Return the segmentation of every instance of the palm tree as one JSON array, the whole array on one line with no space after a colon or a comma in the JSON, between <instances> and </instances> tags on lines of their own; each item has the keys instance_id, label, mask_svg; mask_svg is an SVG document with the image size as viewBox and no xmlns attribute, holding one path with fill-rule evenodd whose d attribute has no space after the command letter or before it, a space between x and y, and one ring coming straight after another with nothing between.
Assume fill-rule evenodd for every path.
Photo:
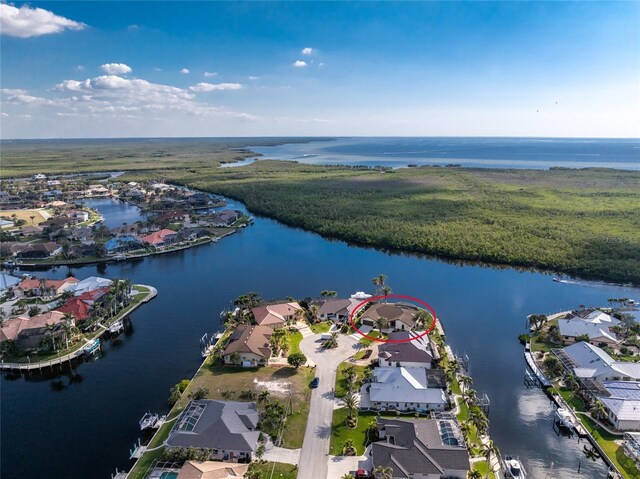
<instances>
[{"instance_id":1,"label":"palm tree","mask_svg":"<svg viewBox=\"0 0 640 479\"><path fill-rule=\"evenodd\" d=\"M489 423L488 419L483 411L478 407L472 407L470 410L470 420L477 430L479 434L485 434L489 427Z\"/></svg>"},{"instance_id":2,"label":"palm tree","mask_svg":"<svg viewBox=\"0 0 640 479\"><path fill-rule=\"evenodd\" d=\"M373 374L373 369L369 367L368 367L363 370L363 381L367 382L372 378Z\"/></svg>"},{"instance_id":3,"label":"palm tree","mask_svg":"<svg viewBox=\"0 0 640 479\"><path fill-rule=\"evenodd\" d=\"M465 439L465 441L468 447L470 446L471 442L471 431L472 433L471 425L469 421L465 420L460 423L460 428L462 432Z\"/></svg>"},{"instance_id":4,"label":"palm tree","mask_svg":"<svg viewBox=\"0 0 640 479\"><path fill-rule=\"evenodd\" d=\"M319 320L320 312L320 308L316 305L312 305L310 306L309 307L309 321L312 323L317 323Z\"/></svg>"},{"instance_id":5,"label":"palm tree","mask_svg":"<svg viewBox=\"0 0 640 479\"><path fill-rule=\"evenodd\" d=\"M265 405L269 403L269 396L270 394L268 390L263 390L265 391L260 392L257 397L257 402L258 404L263 403L265 403Z\"/></svg>"},{"instance_id":6,"label":"palm tree","mask_svg":"<svg viewBox=\"0 0 640 479\"><path fill-rule=\"evenodd\" d=\"M52 324L46 324L45 329L45 340L48 341L54 351L56 350L56 346L57 342L56 343L55 333L57 329L57 327L55 324L51 323Z\"/></svg>"},{"instance_id":7,"label":"palm tree","mask_svg":"<svg viewBox=\"0 0 640 479\"><path fill-rule=\"evenodd\" d=\"M599 420L606 416L606 410L604 405L600 400L596 400L591 407L589 413L597 420Z\"/></svg>"},{"instance_id":8,"label":"palm tree","mask_svg":"<svg viewBox=\"0 0 640 479\"><path fill-rule=\"evenodd\" d=\"M269 340L272 347L274 351L274 354L278 355L282 347L286 342L287 334L286 330L282 328L279 328L274 331Z\"/></svg>"},{"instance_id":9,"label":"palm tree","mask_svg":"<svg viewBox=\"0 0 640 479\"><path fill-rule=\"evenodd\" d=\"M473 379L470 376L466 375L460 375L459 379L463 386L464 390L466 390L470 388L473 383Z\"/></svg>"},{"instance_id":10,"label":"palm tree","mask_svg":"<svg viewBox=\"0 0 640 479\"><path fill-rule=\"evenodd\" d=\"M465 390L462 394L462 401L469 407L477 403L477 392L473 389L465 389Z\"/></svg>"},{"instance_id":11,"label":"palm tree","mask_svg":"<svg viewBox=\"0 0 640 479\"><path fill-rule=\"evenodd\" d=\"M388 326L388 319L382 316L379 316L375 321L376 327L380 332L382 335L382 330L387 328Z\"/></svg>"},{"instance_id":12,"label":"palm tree","mask_svg":"<svg viewBox=\"0 0 640 479\"><path fill-rule=\"evenodd\" d=\"M341 479L355 479L355 478L352 474L348 473L341 476Z\"/></svg>"},{"instance_id":13,"label":"palm tree","mask_svg":"<svg viewBox=\"0 0 640 479\"><path fill-rule=\"evenodd\" d=\"M491 456L495 454L496 455L499 453L492 439L487 442L482 444L481 450L481 454L486 457L487 465L487 472L485 478L488 479L489 475L489 471L491 470Z\"/></svg>"},{"instance_id":14,"label":"palm tree","mask_svg":"<svg viewBox=\"0 0 640 479\"><path fill-rule=\"evenodd\" d=\"M381 465L374 467L373 472L374 477L377 479L393 479L393 469L390 467L388 467Z\"/></svg>"},{"instance_id":15,"label":"palm tree","mask_svg":"<svg viewBox=\"0 0 640 479\"><path fill-rule=\"evenodd\" d=\"M479 471L474 469L468 472L467 477L469 479L481 479L482 477L482 473Z\"/></svg>"},{"instance_id":16,"label":"palm tree","mask_svg":"<svg viewBox=\"0 0 640 479\"><path fill-rule=\"evenodd\" d=\"M352 384L356 377L357 377L357 373L355 369L355 366L351 365L347 365L344 369L342 373L345 380L347 384L348 385Z\"/></svg>"},{"instance_id":17,"label":"palm tree","mask_svg":"<svg viewBox=\"0 0 640 479\"><path fill-rule=\"evenodd\" d=\"M433 321L432 315L426 311L421 309L418 313L415 320L414 325L414 329L419 330L423 330L428 325L430 326Z\"/></svg>"},{"instance_id":18,"label":"palm tree","mask_svg":"<svg viewBox=\"0 0 640 479\"><path fill-rule=\"evenodd\" d=\"M356 449L354 441L352 439L348 439L344 444L342 452L344 456L355 456L357 453L357 449Z\"/></svg>"},{"instance_id":19,"label":"palm tree","mask_svg":"<svg viewBox=\"0 0 640 479\"><path fill-rule=\"evenodd\" d=\"M386 286L386 282L387 276L384 274L380 274L372 279L372 281L373 285L377 287L377 292L382 292L384 287Z\"/></svg>"},{"instance_id":20,"label":"palm tree","mask_svg":"<svg viewBox=\"0 0 640 479\"><path fill-rule=\"evenodd\" d=\"M350 421L354 421L354 418L357 422L357 417L354 413L357 407L358 400L356 394L352 392L348 392L342 399L344 403L345 407L348 411L348 415L347 420ZM354 428L357 423L356 424L350 427Z\"/></svg>"}]
</instances>

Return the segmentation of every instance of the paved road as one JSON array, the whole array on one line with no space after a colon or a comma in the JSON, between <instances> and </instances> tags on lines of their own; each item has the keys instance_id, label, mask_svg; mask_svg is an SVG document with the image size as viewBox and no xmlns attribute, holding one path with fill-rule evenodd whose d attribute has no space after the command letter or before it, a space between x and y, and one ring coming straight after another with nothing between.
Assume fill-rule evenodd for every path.
<instances>
[{"instance_id":1,"label":"paved road","mask_svg":"<svg viewBox=\"0 0 640 479\"><path fill-rule=\"evenodd\" d=\"M316 374L320 379L319 388L312 390L309 414L300 459L298 479L326 479L328 472L329 451L331 432L331 426L334 402L333 391L335 384L337 367L343 361L357 352L357 339L349 336L338 335L338 348L326 350L322 348L319 341L320 335L311 335L303 338L300 344L300 349L316 366Z\"/></svg>"}]
</instances>

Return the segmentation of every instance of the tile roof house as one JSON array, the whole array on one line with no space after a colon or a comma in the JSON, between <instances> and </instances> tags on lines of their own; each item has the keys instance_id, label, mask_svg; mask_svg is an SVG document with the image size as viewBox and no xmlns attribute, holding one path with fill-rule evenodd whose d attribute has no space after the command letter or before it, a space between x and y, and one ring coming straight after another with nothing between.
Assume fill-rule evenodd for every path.
<instances>
[{"instance_id":1,"label":"tile roof house","mask_svg":"<svg viewBox=\"0 0 640 479\"><path fill-rule=\"evenodd\" d=\"M238 210L223 210L214 214L212 219L211 224L215 226L227 227L233 224L243 216L242 211Z\"/></svg>"},{"instance_id":2,"label":"tile roof house","mask_svg":"<svg viewBox=\"0 0 640 479\"><path fill-rule=\"evenodd\" d=\"M63 279L46 279L43 281L37 278L28 278L21 281L17 287L17 289L23 292L25 296L56 296L62 294L65 290L73 285L75 285L80 281L74 277L68 277Z\"/></svg>"},{"instance_id":3,"label":"tile roof house","mask_svg":"<svg viewBox=\"0 0 640 479\"><path fill-rule=\"evenodd\" d=\"M289 321L293 321L298 313L298 312L303 310L297 302L292 302L290 303L282 303L255 307L251 310L257 324L264 326L268 326L274 329L284 326Z\"/></svg>"},{"instance_id":4,"label":"tile roof house","mask_svg":"<svg viewBox=\"0 0 640 479\"><path fill-rule=\"evenodd\" d=\"M74 316L76 322L81 322L85 321L90 318L91 305L94 304L84 300L79 297L74 297L68 299L65 304L55 309L64 314L70 314Z\"/></svg>"},{"instance_id":5,"label":"tile roof house","mask_svg":"<svg viewBox=\"0 0 640 479\"><path fill-rule=\"evenodd\" d=\"M378 353L379 363L380 367L422 367L430 369L432 366L440 357L438 350L433 345L427 336L420 337L419 333L407 331L396 331L390 333L388 339L391 341L380 344ZM393 341L404 341L402 342L391 342Z\"/></svg>"},{"instance_id":6,"label":"tile roof house","mask_svg":"<svg viewBox=\"0 0 640 479\"><path fill-rule=\"evenodd\" d=\"M623 379L628 380L640 380L640 363L616 361L603 350L586 342L579 342L566 347L560 351L561 356L565 358L564 364L572 369L576 377L580 379L590 379L600 382Z\"/></svg>"},{"instance_id":7,"label":"tile roof house","mask_svg":"<svg viewBox=\"0 0 640 479\"><path fill-rule=\"evenodd\" d=\"M616 429L624 431L640 431L640 381L609 381L602 384L607 393L599 398L605 407L609 421L613 424Z\"/></svg>"},{"instance_id":8,"label":"tile roof house","mask_svg":"<svg viewBox=\"0 0 640 479\"><path fill-rule=\"evenodd\" d=\"M36 350L40 348L43 341L48 333L48 326L52 325L56 326L60 325L66 321L64 313L57 311L50 311L33 317L23 316L17 317L4 321L2 328L0 328L0 341L11 340L15 341L23 350ZM53 334L60 335L62 331L58 326Z\"/></svg>"},{"instance_id":9,"label":"tile roof house","mask_svg":"<svg viewBox=\"0 0 640 479\"><path fill-rule=\"evenodd\" d=\"M260 433L258 429L259 415L254 402L221 401L215 400L192 400L177 419L166 441L167 447L176 447L187 448L192 447L210 450L212 458L231 462L246 461L251 460L257 447Z\"/></svg>"},{"instance_id":10,"label":"tile roof house","mask_svg":"<svg viewBox=\"0 0 640 479\"><path fill-rule=\"evenodd\" d=\"M403 330L410 330L415 326L415 322L418 315L419 309L412 305L396 303L374 303L361 315L361 324L375 327L375 321L382 316L388 320L388 328L384 331Z\"/></svg>"},{"instance_id":11,"label":"tile roof house","mask_svg":"<svg viewBox=\"0 0 640 479\"><path fill-rule=\"evenodd\" d=\"M238 479L242 478L249 468L249 464L243 464L229 463L214 461L206 461L202 462L196 461L186 461L180 470L177 479Z\"/></svg>"},{"instance_id":12,"label":"tile roof house","mask_svg":"<svg viewBox=\"0 0 640 479\"><path fill-rule=\"evenodd\" d=\"M309 305L316 305L319 309L319 318L324 321L326 320L343 321L348 320L350 314L359 302L359 301L352 299L328 298L322 298L317 300L312 301Z\"/></svg>"},{"instance_id":13,"label":"tile roof house","mask_svg":"<svg viewBox=\"0 0 640 479\"><path fill-rule=\"evenodd\" d=\"M468 451L465 444L457 422L454 418L436 419L393 419L377 418L377 426L380 440L371 444L371 452L373 467L381 466L391 468L393 479L417 478L422 479L466 479L468 472L471 468Z\"/></svg>"},{"instance_id":14,"label":"tile roof house","mask_svg":"<svg viewBox=\"0 0 640 479\"><path fill-rule=\"evenodd\" d=\"M378 367L373 370L372 382L363 385L361 389L361 398L360 407L364 409L403 411L443 411L449 402L445 391L439 387L431 387L434 383L429 381L430 370L423 368L408 368L402 367L382 368Z\"/></svg>"},{"instance_id":15,"label":"tile roof house","mask_svg":"<svg viewBox=\"0 0 640 479\"><path fill-rule=\"evenodd\" d=\"M157 248L163 247L177 242L179 238L178 233L172 230L168 229L162 229L145 236L142 236L140 239L146 243Z\"/></svg>"},{"instance_id":16,"label":"tile roof house","mask_svg":"<svg viewBox=\"0 0 640 479\"><path fill-rule=\"evenodd\" d=\"M225 364L235 364L236 355L233 353L237 353L237 362L245 366L256 366L266 364L271 356L272 352L269 340L274 330L267 326L252 325L250 326L238 326L232 335L225 349L222 354Z\"/></svg>"},{"instance_id":17,"label":"tile roof house","mask_svg":"<svg viewBox=\"0 0 640 479\"><path fill-rule=\"evenodd\" d=\"M141 225L140 223L133 223L131 224L126 224L121 226L115 227L110 230L111 234L118 237L121 236L125 236L136 235L140 231Z\"/></svg>"},{"instance_id":18,"label":"tile roof house","mask_svg":"<svg viewBox=\"0 0 640 479\"><path fill-rule=\"evenodd\" d=\"M120 236L118 237L112 238L105 242L104 246L106 251L108 255L112 255L129 251L144 248L142 241L137 238L133 236Z\"/></svg>"}]
</instances>

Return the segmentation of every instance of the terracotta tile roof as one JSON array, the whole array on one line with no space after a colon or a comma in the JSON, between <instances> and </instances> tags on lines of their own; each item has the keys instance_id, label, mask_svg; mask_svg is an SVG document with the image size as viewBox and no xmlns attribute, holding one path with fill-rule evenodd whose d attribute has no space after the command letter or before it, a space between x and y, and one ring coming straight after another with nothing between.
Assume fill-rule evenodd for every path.
<instances>
[{"instance_id":1,"label":"terracotta tile roof","mask_svg":"<svg viewBox=\"0 0 640 479\"><path fill-rule=\"evenodd\" d=\"M77 283L80 281L74 277L70 277L60 280L53 280L47 279L44 281L44 285L45 289L53 289L57 290L65 284ZM40 280L36 278L23 279L17 287L23 291L29 291L40 288Z\"/></svg>"},{"instance_id":2,"label":"terracotta tile roof","mask_svg":"<svg viewBox=\"0 0 640 479\"><path fill-rule=\"evenodd\" d=\"M48 325L53 324L58 324L64 322L64 314L58 311L49 311L49 312L34 316L30 318L26 316L18 317L5 321L3 326L0 330L0 340L15 340L22 331L33 329L39 329L44 328Z\"/></svg>"},{"instance_id":3,"label":"terracotta tile roof","mask_svg":"<svg viewBox=\"0 0 640 479\"><path fill-rule=\"evenodd\" d=\"M242 478L248 469L249 464L225 463L224 462L212 461L199 462L195 461L187 461L182 467L177 479L219 479Z\"/></svg>"},{"instance_id":4,"label":"terracotta tile roof","mask_svg":"<svg viewBox=\"0 0 640 479\"><path fill-rule=\"evenodd\" d=\"M152 245L158 244L160 243L164 243L167 237L178 234L175 231L167 229L163 229L158 231L142 237L141 236L141 240Z\"/></svg>"},{"instance_id":5,"label":"terracotta tile roof","mask_svg":"<svg viewBox=\"0 0 640 479\"><path fill-rule=\"evenodd\" d=\"M283 303L270 305L260 306L251 309L257 324L262 325L277 324L286 322L285 316L292 316L296 314L296 312L302 309L297 302Z\"/></svg>"},{"instance_id":6,"label":"terracotta tile roof","mask_svg":"<svg viewBox=\"0 0 640 479\"><path fill-rule=\"evenodd\" d=\"M73 297L68 300L63 306L57 308L56 311L72 314L77 321L82 321L86 320L90 318L90 305L88 304L79 297Z\"/></svg>"}]
</instances>

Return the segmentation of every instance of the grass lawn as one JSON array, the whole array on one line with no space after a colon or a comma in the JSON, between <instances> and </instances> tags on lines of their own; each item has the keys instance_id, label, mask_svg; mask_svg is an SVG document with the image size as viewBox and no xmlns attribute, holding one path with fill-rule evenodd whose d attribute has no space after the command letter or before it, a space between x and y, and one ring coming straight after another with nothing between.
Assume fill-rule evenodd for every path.
<instances>
[{"instance_id":1,"label":"grass lawn","mask_svg":"<svg viewBox=\"0 0 640 479\"><path fill-rule=\"evenodd\" d=\"M304 435L309 408L310 389L309 384L313 377L312 370L305 368L296 369L289 367L270 367L249 368L214 366L209 363L202 367L191 382L190 388L204 387L209 390L208 398L213 399L238 400L238 393L244 390L252 390L258 392L264 390L267 384L256 384L256 380L260 383L268 383L272 391L269 399L273 401L278 400L285 405L289 400L289 393L285 391L279 393L274 390L274 387L291 388L291 403L292 413L287 419L287 427L284 437L284 447L295 449L301 447Z\"/></svg>"},{"instance_id":2,"label":"grass lawn","mask_svg":"<svg viewBox=\"0 0 640 479\"><path fill-rule=\"evenodd\" d=\"M273 462L268 462L264 464L255 463L255 468L263 473L263 478L284 479L296 479L298 471L298 467L295 465Z\"/></svg>"},{"instance_id":3,"label":"grass lawn","mask_svg":"<svg viewBox=\"0 0 640 479\"><path fill-rule=\"evenodd\" d=\"M327 322L321 322L319 323L312 324L308 327L316 334L319 334L328 332L331 327L331 325Z\"/></svg>"},{"instance_id":4,"label":"grass lawn","mask_svg":"<svg viewBox=\"0 0 640 479\"><path fill-rule=\"evenodd\" d=\"M16 214L16 219L21 219L27 222L24 226L31 226L32 224L31 216L34 216L33 223L34 226L38 225L43 222L47 220L51 215L43 209L16 209L14 210L3 210L0 215L0 216L9 218L9 220L13 220L12 215Z\"/></svg>"},{"instance_id":5,"label":"grass lawn","mask_svg":"<svg viewBox=\"0 0 640 479\"><path fill-rule=\"evenodd\" d=\"M333 410L332 429L330 444L330 455L341 455L344 444L348 439L352 439L357 449L359 455L363 454L366 446L367 440L366 431L372 421L375 421L377 414L374 412L366 412L362 411L358 412L358 423L355 429L348 428L345 424L345 420L348 414L347 408Z\"/></svg>"},{"instance_id":6,"label":"grass lawn","mask_svg":"<svg viewBox=\"0 0 640 479\"><path fill-rule=\"evenodd\" d=\"M347 393L348 387L348 383L344 377L343 373L346 368L352 364L344 362L339 365L336 376L335 395L337 397L343 397ZM351 365L354 367L357 374L357 381L361 381L364 373L364 370L368 368L365 366L361 366Z\"/></svg>"},{"instance_id":7,"label":"grass lawn","mask_svg":"<svg viewBox=\"0 0 640 479\"><path fill-rule=\"evenodd\" d=\"M609 458L621 471L626 478L630 479L640 477L640 472L635 465L633 460L624 454L623 448L613 441L620 440L622 436L616 436L609 433L595 424L591 419L582 415L578 415L582 422L605 452Z\"/></svg>"},{"instance_id":8,"label":"grass lawn","mask_svg":"<svg viewBox=\"0 0 640 479\"><path fill-rule=\"evenodd\" d=\"M586 411L584 403L581 398L575 396L571 390L563 389L558 389L556 390L559 394L574 410L579 411Z\"/></svg>"},{"instance_id":9,"label":"grass lawn","mask_svg":"<svg viewBox=\"0 0 640 479\"><path fill-rule=\"evenodd\" d=\"M488 472L488 465L486 460L484 461L473 462L473 470L475 470L481 472L483 478L488 477L492 479L495 479L495 476L493 472Z\"/></svg>"},{"instance_id":10,"label":"grass lawn","mask_svg":"<svg viewBox=\"0 0 640 479\"><path fill-rule=\"evenodd\" d=\"M290 354L297 353L301 353L299 345L303 337L302 334L298 331L293 332L289 331L287 337L287 343L289 347L288 352Z\"/></svg>"}]
</instances>

